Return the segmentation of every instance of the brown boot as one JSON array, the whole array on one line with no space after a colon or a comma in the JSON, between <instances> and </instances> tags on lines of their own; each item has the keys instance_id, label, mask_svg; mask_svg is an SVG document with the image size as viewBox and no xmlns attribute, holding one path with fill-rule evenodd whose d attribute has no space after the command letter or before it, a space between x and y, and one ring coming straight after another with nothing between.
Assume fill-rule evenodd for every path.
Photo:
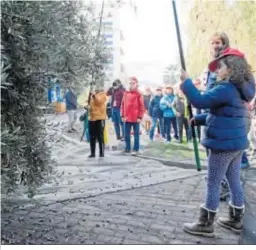
<instances>
[{"instance_id":1,"label":"brown boot","mask_svg":"<svg viewBox=\"0 0 256 250\"><path fill-rule=\"evenodd\" d=\"M195 235L203 236L208 237L213 237L215 236L214 231L214 218L217 212L218 211L211 211L202 206L200 208L200 215L198 221L199 222L191 223L185 223L184 226L184 231L190 234Z\"/></svg>"},{"instance_id":2,"label":"brown boot","mask_svg":"<svg viewBox=\"0 0 256 250\"><path fill-rule=\"evenodd\" d=\"M229 204L229 214L228 218L219 218L217 222L219 225L236 233L239 234L241 233L243 226L244 207L238 208Z\"/></svg>"}]
</instances>

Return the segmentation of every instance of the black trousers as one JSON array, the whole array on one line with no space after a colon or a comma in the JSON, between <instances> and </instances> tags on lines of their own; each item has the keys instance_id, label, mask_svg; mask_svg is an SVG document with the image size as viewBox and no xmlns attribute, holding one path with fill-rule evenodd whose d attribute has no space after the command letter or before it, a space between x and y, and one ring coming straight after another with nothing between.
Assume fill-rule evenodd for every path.
<instances>
[{"instance_id":1,"label":"black trousers","mask_svg":"<svg viewBox=\"0 0 256 250\"><path fill-rule=\"evenodd\" d=\"M181 117L177 117L177 122L178 128L179 138L180 142L182 142L183 136L183 125L185 128L187 141L191 140L191 135L189 130L189 126L188 119L184 117L184 115L179 116Z\"/></svg>"},{"instance_id":2,"label":"black trousers","mask_svg":"<svg viewBox=\"0 0 256 250\"><path fill-rule=\"evenodd\" d=\"M104 134L105 120L99 120L95 121L89 121L89 128L90 144L91 154L94 155L95 155L96 145L96 140L97 142L98 140L99 146L100 155L104 155Z\"/></svg>"}]
</instances>

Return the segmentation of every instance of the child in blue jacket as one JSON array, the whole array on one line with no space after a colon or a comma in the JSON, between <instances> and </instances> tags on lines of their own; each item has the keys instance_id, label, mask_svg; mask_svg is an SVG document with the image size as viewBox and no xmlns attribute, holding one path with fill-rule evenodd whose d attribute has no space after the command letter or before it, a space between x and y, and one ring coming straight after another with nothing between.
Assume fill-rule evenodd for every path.
<instances>
[{"instance_id":1,"label":"child in blue jacket","mask_svg":"<svg viewBox=\"0 0 256 250\"><path fill-rule=\"evenodd\" d=\"M167 142L170 142L171 140L171 125L172 125L174 132L174 136L177 141L179 139L178 135L177 126L176 116L175 111L173 106L174 104L175 96L173 92L173 88L171 86L167 86L166 89L166 93L161 99L160 104L160 108L163 112L164 122L164 131L166 135Z\"/></svg>"},{"instance_id":2,"label":"child in blue jacket","mask_svg":"<svg viewBox=\"0 0 256 250\"><path fill-rule=\"evenodd\" d=\"M162 111L160 108L160 103L162 96L162 89L163 88L159 87L156 89L156 93L155 95L151 100L149 104L149 114L152 119L152 123L150 131L150 138L151 142L154 138L154 136L155 130L159 121L160 128L160 132L163 138L165 137L164 130L163 112Z\"/></svg>"},{"instance_id":3,"label":"child in blue jacket","mask_svg":"<svg viewBox=\"0 0 256 250\"><path fill-rule=\"evenodd\" d=\"M85 138L88 143L90 141L89 130L89 125L88 112L88 108L86 107L84 107L84 111L85 110L83 114L79 117L79 120L84 123L83 134L82 133L81 141Z\"/></svg>"},{"instance_id":4,"label":"child in blue jacket","mask_svg":"<svg viewBox=\"0 0 256 250\"><path fill-rule=\"evenodd\" d=\"M209 113L202 116L200 120L193 120L197 124L206 125L206 136L202 141L203 146L209 149L207 191L206 199L205 203L201 206L199 220L194 223L185 223L184 230L191 234L212 237L214 236L214 218L217 212L219 204L221 182L226 174L231 194L231 199L229 205L229 214L228 218L219 218L218 224L237 233L241 232L243 225L244 203L244 196L242 187L240 181L240 171L241 161L244 150L248 148L249 144L247 136L247 126L250 116L246 103L251 101L255 94L255 82L251 75L250 68L245 59L244 54L235 49L228 48L223 51L222 55L209 64L209 68L212 72L216 71L219 81L217 86L203 94L199 92L188 77L187 72L182 72L181 79L183 82L180 87L191 103L195 108L204 109L210 109Z\"/></svg>"}]
</instances>

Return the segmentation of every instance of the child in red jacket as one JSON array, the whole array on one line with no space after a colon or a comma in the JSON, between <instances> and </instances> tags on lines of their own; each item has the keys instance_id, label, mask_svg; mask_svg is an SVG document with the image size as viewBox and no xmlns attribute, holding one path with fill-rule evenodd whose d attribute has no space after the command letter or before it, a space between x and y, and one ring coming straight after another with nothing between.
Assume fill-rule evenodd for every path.
<instances>
[{"instance_id":1,"label":"child in red jacket","mask_svg":"<svg viewBox=\"0 0 256 250\"><path fill-rule=\"evenodd\" d=\"M121 113L122 121L124 122L125 140L125 153L130 153L131 149L131 141L130 136L131 128L133 128L134 134L134 140L133 155L137 155L138 154L140 145L139 146L140 127L140 123L143 117L144 111L144 104L143 95L139 92L138 87L138 82L137 78L133 77L132 76L129 80L129 86L130 86L129 90L125 91L122 102L121 107Z\"/></svg>"}]
</instances>

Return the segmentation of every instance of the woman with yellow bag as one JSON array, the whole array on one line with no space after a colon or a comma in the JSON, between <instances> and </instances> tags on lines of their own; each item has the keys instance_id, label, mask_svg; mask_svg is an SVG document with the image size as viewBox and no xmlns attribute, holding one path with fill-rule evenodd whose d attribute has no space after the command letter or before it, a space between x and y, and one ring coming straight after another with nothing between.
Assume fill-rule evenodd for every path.
<instances>
[{"instance_id":1,"label":"woman with yellow bag","mask_svg":"<svg viewBox=\"0 0 256 250\"><path fill-rule=\"evenodd\" d=\"M96 143L96 139L98 141L99 145L100 157L104 157L104 149L107 138L106 135L106 131L104 136L105 127L106 113L106 104L107 98L106 94L101 88L97 88L95 91L91 91L90 95L89 96L89 127L90 143L90 147L91 153L89 157L90 158L95 158Z\"/></svg>"},{"instance_id":2,"label":"woman with yellow bag","mask_svg":"<svg viewBox=\"0 0 256 250\"><path fill-rule=\"evenodd\" d=\"M104 138L104 142L105 148L108 143L108 125L109 124L105 123L104 130L104 135L103 133Z\"/></svg>"}]
</instances>

